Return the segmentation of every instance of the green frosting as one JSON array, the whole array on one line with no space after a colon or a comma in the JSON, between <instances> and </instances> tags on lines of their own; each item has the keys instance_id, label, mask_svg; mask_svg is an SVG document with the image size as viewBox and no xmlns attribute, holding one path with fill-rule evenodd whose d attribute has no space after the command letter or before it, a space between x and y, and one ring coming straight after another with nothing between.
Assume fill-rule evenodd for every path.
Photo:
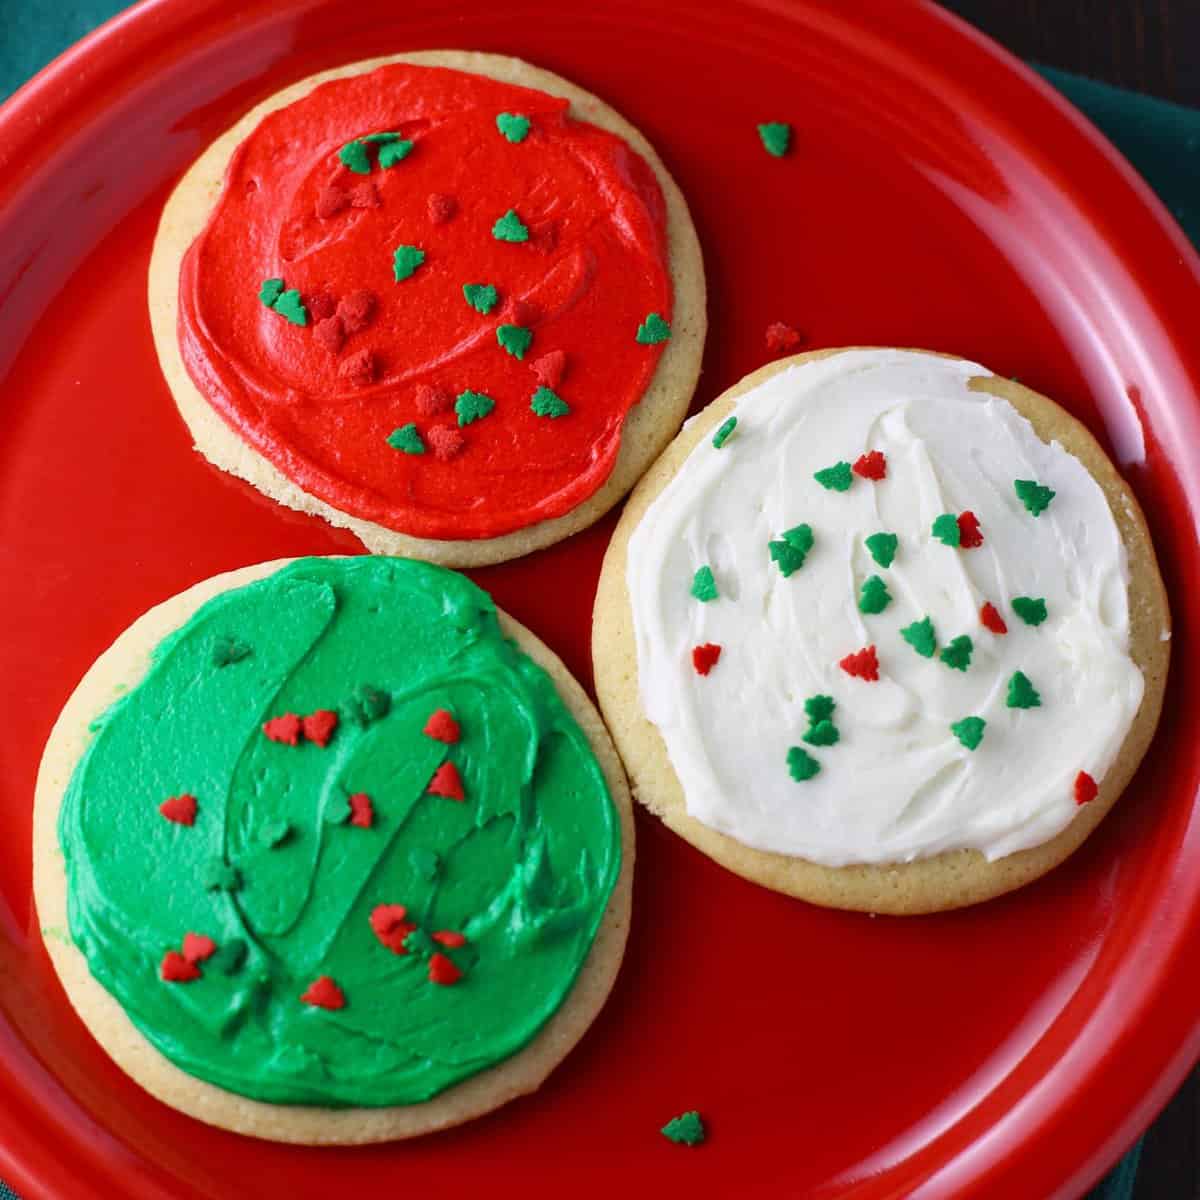
<instances>
[{"instance_id":1,"label":"green frosting","mask_svg":"<svg viewBox=\"0 0 1200 1200\"><path fill-rule=\"evenodd\" d=\"M103 713L64 797L58 831L67 866L69 929L94 974L156 1048L189 1073L246 1096L279 1103L372 1106L418 1103L520 1051L564 1001L593 941L620 868L619 820L587 738L563 705L546 673L501 634L491 599L460 574L410 560L364 557L300 560L257 582L216 596L156 648L147 676ZM288 713L305 714L336 710L340 721L325 747L308 737L291 746L264 736L263 722ZM218 949L191 982L166 982L159 962L191 932L212 938ZM415 929L396 955L375 935L369 915L383 905L404 905ZM299 997L322 974L334 980L346 998L340 1010L308 1006ZM464 782L462 803L426 792L432 774L451 761ZM184 792L198 799L194 826L167 820L157 809L164 798ZM437 708L453 713L462 737L449 745L422 732ZM430 981L429 956L446 954L463 973L451 987ZM374 818L368 828L341 819L356 792L370 796ZM234 638L253 652L217 667L213 647ZM464 947L439 946L429 935L447 929L466 935Z\"/></svg>"}]
</instances>

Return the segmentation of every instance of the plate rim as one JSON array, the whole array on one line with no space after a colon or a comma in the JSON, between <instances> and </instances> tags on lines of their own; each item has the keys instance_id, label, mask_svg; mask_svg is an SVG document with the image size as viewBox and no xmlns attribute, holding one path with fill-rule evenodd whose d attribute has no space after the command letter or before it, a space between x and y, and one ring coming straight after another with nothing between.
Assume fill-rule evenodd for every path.
<instances>
[{"instance_id":1,"label":"plate rim","mask_svg":"<svg viewBox=\"0 0 1200 1200\"><path fill-rule=\"evenodd\" d=\"M1200 420L1200 349L1189 352L1183 305L1170 302L1177 297L1200 298L1200 254L1141 175L1087 117L1033 70L965 20L929 0L905 0L880 25L926 26L931 36L967 43L1001 69L978 94L979 109L994 114L1004 111L995 92L1007 93L1007 103L1040 109L1050 124L1038 132L1047 146L1073 140L1072 155L1116 188L1105 200L1137 215L1137 225L1123 226L1122 248L1138 243L1137 257L1119 254L1121 266L1134 283L1185 372L1192 394L1173 403L1191 406L1193 419ZM121 65L135 61L142 49L169 39L185 25L214 36L218 24L229 25L229 10L221 0L141 0L92 31L51 61L0 105L0 168L19 163L41 172L53 157L55 141L71 133L71 107L85 109L84 127L96 118L96 91L122 91ZM1087 1081L1103 1059L1098 1057L1075 1071L1069 1084L1043 1076L969 1147L913 1175L911 1196L942 1194L946 1184L984 1183L1014 1154L1030 1155L1075 1108L1083 1107ZM1200 806L1193 800L1169 879L1162 881L1160 895L1174 901L1179 913L1154 948L1138 987L1137 1004L1119 1025L1125 1039L1109 1048L1108 1058L1134 1053L1126 1044L1145 1025L1186 955L1188 940L1200 933L1200 880L1182 879L1181 862L1200 863ZM1054 1195L1069 1195L1094 1184L1158 1113L1200 1056L1200 1011L1189 1022L1176 1020L1171 1027L1185 1026L1173 1052L1160 1055L1153 1083L1134 1099L1083 1159L1054 1182ZM8 1135L0 1146L0 1173L27 1198L50 1193L27 1164L46 1161L44 1141L31 1134L15 1088L23 1087L7 1056L0 1055L10 1085L0 1092L0 1113L9 1116ZM249 0L238 24L286 20L287 15L313 6L313 0ZM23 184L22 171L0 169L0 206L17 197ZM8 1022L0 1020L0 1041L11 1041L27 1061L34 1062L30 1047ZM1175 475L1194 512L1200 511L1200 479ZM1072 190L1069 199L1090 222L1099 206ZM768 0L742 0L748 7L771 11L783 6ZM150 1187L161 1172L150 1165L145 1178ZM863 8L883 11L884 0L873 0ZM838 19L862 22L865 16L840 14ZM1090 1022L1081 1033L1097 1035ZM1010 1126L1023 1126L1015 1138Z\"/></svg>"}]
</instances>

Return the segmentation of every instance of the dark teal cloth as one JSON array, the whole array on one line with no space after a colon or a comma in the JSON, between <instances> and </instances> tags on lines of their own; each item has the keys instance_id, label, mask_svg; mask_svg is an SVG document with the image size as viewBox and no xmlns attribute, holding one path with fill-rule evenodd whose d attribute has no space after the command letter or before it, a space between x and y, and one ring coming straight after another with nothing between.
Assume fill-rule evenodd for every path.
<instances>
[{"instance_id":1,"label":"dark teal cloth","mask_svg":"<svg viewBox=\"0 0 1200 1200\"><path fill-rule=\"evenodd\" d=\"M1039 67L1040 73L1072 100L1121 150L1150 183L1195 244L1200 245L1200 112L1049 68ZM0 39L0 100L6 97L46 63L100 23L126 7L124 0L83 0L74 4L58 0L24 0L5 6L3 35ZM1131 1200L1141 1145L1139 1140L1087 1200ZM18 1200L12 1192L0 1181L0 1200Z\"/></svg>"}]
</instances>

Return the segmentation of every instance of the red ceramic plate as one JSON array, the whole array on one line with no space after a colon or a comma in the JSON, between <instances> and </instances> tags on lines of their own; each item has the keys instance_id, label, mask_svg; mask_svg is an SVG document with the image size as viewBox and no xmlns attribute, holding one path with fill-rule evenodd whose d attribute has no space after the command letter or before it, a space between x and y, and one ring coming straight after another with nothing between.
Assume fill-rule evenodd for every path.
<instances>
[{"instance_id":1,"label":"red ceramic plate","mask_svg":"<svg viewBox=\"0 0 1200 1200\"><path fill-rule=\"evenodd\" d=\"M718 6L619 0L593 16L560 3L420 0L156 0L104 28L50 67L0 112L0 371L6 371L0 432L0 953L0 1172L29 1197L112 1198L612 1195L701 1195L1058 1197L1082 1192L1150 1120L1200 1052L1200 818L1191 623L1200 568L1194 519L1200 491L1200 263L1146 188L1083 120L1014 60L930 4L897 0L743 0ZM71 1012L47 962L30 903L29 817L36 763L56 712L92 658L144 608L210 574L281 555L356 552L351 538L277 508L196 457L157 369L146 313L144 276L158 212L177 175L211 138L262 97L320 68L388 52L445 45L520 54L608 99L649 135L686 191L706 251L712 324L698 406L764 360L763 329L773 319L799 325L815 346L870 343L937 348L977 359L1060 399L1103 437L1146 506L1175 606L1175 658L1164 722L1143 770L1105 826L1060 870L1019 894L963 913L899 921L820 911L759 889L723 871L650 820L641 820L634 928L620 981L596 1026L538 1094L463 1129L417 1142L357 1150L292 1149L214 1131L154 1102L113 1067ZM587 680L590 603L611 520L547 552L475 576ZM699 1151L672 1146L656 1133L665 1119L695 1106L710 1120L711 1141ZM762 152L753 126L769 119L795 124L795 152L779 161Z\"/></svg>"}]
</instances>

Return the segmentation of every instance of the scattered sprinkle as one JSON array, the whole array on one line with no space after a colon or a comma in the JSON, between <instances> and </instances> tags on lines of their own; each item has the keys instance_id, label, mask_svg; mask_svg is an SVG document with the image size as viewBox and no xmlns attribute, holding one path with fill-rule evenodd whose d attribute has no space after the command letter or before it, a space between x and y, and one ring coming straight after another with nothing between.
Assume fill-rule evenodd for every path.
<instances>
[{"instance_id":1,"label":"scattered sprinkle","mask_svg":"<svg viewBox=\"0 0 1200 1200\"><path fill-rule=\"evenodd\" d=\"M816 724L822 721L831 720L836 707L836 703L833 697L823 694L817 694L805 700L804 705L805 713L811 723Z\"/></svg>"},{"instance_id":2,"label":"scattered sprinkle","mask_svg":"<svg viewBox=\"0 0 1200 1200\"><path fill-rule=\"evenodd\" d=\"M402 904L379 904L372 909L369 918L370 927L381 944L397 955L406 955L408 951L405 942L408 936L417 929L417 925L407 920L407 908Z\"/></svg>"},{"instance_id":3,"label":"scattered sprinkle","mask_svg":"<svg viewBox=\"0 0 1200 1200\"><path fill-rule=\"evenodd\" d=\"M414 400L418 413L423 416L429 417L450 411L454 405L454 398L449 391L427 384L420 384L416 389Z\"/></svg>"},{"instance_id":4,"label":"scattered sprinkle","mask_svg":"<svg viewBox=\"0 0 1200 1200\"><path fill-rule=\"evenodd\" d=\"M338 305L337 300L328 289L322 289L307 296L305 300L310 315L319 322L335 315Z\"/></svg>"},{"instance_id":5,"label":"scattered sprinkle","mask_svg":"<svg viewBox=\"0 0 1200 1200\"><path fill-rule=\"evenodd\" d=\"M225 863L223 859L218 857L209 859L205 864L202 874L203 887L207 890L233 892L239 890L242 884L241 875L237 868Z\"/></svg>"},{"instance_id":6,"label":"scattered sprinkle","mask_svg":"<svg viewBox=\"0 0 1200 1200\"><path fill-rule=\"evenodd\" d=\"M214 954L217 948L215 941L208 936L189 932L185 934L182 945L182 955L189 963L195 963L207 960Z\"/></svg>"},{"instance_id":7,"label":"scattered sprinkle","mask_svg":"<svg viewBox=\"0 0 1200 1200\"><path fill-rule=\"evenodd\" d=\"M158 806L160 814L166 819L174 823L190 826L194 826L197 810L197 799L191 794L182 794L178 796L167 798Z\"/></svg>"},{"instance_id":8,"label":"scattered sprinkle","mask_svg":"<svg viewBox=\"0 0 1200 1200\"><path fill-rule=\"evenodd\" d=\"M851 464L846 461L842 461L832 466L818 471L814 474L814 478L822 487L832 491L843 492L848 490L852 482L852 471Z\"/></svg>"},{"instance_id":9,"label":"scattered sprinkle","mask_svg":"<svg viewBox=\"0 0 1200 1200\"><path fill-rule=\"evenodd\" d=\"M718 449L722 448L736 428L738 420L736 416L731 416L723 422L717 430L712 439L712 445Z\"/></svg>"},{"instance_id":10,"label":"scattered sprinkle","mask_svg":"<svg viewBox=\"0 0 1200 1200\"><path fill-rule=\"evenodd\" d=\"M776 563L782 575L786 578L802 567L814 543L814 536L810 525L803 523L784 532L781 540L770 541L768 545L769 555L772 561Z\"/></svg>"},{"instance_id":11,"label":"scattered sprinkle","mask_svg":"<svg viewBox=\"0 0 1200 1200\"><path fill-rule=\"evenodd\" d=\"M956 547L960 545L961 535L957 517L953 514L942 514L935 519L931 527L931 536L946 546Z\"/></svg>"},{"instance_id":12,"label":"scattered sprinkle","mask_svg":"<svg viewBox=\"0 0 1200 1200\"><path fill-rule=\"evenodd\" d=\"M969 666L972 658L973 646L971 638L966 635L959 635L951 640L942 650L939 657L942 662L952 669L965 672Z\"/></svg>"},{"instance_id":13,"label":"scattered sprinkle","mask_svg":"<svg viewBox=\"0 0 1200 1200\"><path fill-rule=\"evenodd\" d=\"M529 326L541 315L541 311L536 304L516 296L512 296L508 300L503 310L509 324L524 326Z\"/></svg>"},{"instance_id":14,"label":"scattered sprinkle","mask_svg":"<svg viewBox=\"0 0 1200 1200\"><path fill-rule=\"evenodd\" d=\"M387 437L386 442L394 449L412 455L423 455L426 448L415 423L409 422L397 428Z\"/></svg>"},{"instance_id":15,"label":"scattered sprinkle","mask_svg":"<svg viewBox=\"0 0 1200 1200\"><path fill-rule=\"evenodd\" d=\"M695 672L702 676L707 676L718 661L722 652L722 646L711 643L704 644L695 646L692 650L692 661Z\"/></svg>"},{"instance_id":16,"label":"scattered sprinkle","mask_svg":"<svg viewBox=\"0 0 1200 1200\"><path fill-rule=\"evenodd\" d=\"M395 281L399 282L408 279L425 262L425 251L419 248L409 245L401 245L393 251L393 272Z\"/></svg>"},{"instance_id":17,"label":"scattered sprinkle","mask_svg":"<svg viewBox=\"0 0 1200 1200\"><path fill-rule=\"evenodd\" d=\"M886 478L887 470L886 456L880 451L873 450L860 456L853 465L853 472L862 478L873 481L880 481Z\"/></svg>"},{"instance_id":18,"label":"scattered sprinkle","mask_svg":"<svg viewBox=\"0 0 1200 1200\"><path fill-rule=\"evenodd\" d=\"M458 395L455 406L459 426L463 427L487 416L495 408L495 402L491 397L484 393L467 389Z\"/></svg>"},{"instance_id":19,"label":"scattered sprinkle","mask_svg":"<svg viewBox=\"0 0 1200 1200\"><path fill-rule=\"evenodd\" d=\"M510 324L499 324L496 329L496 336L498 344L516 359L522 360L533 339L533 331L520 325Z\"/></svg>"},{"instance_id":20,"label":"scattered sprinkle","mask_svg":"<svg viewBox=\"0 0 1200 1200\"><path fill-rule=\"evenodd\" d=\"M373 824L373 804L369 795L365 793L355 793L348 796L349 818L349 825L361 828L371 828Z\"/></svg>"},{"instance_id":21,"label":"scattered sprinkle","mask_svg":"<svg viewBox=\"0 0 1200 1200\"><path fill-rule=\"evenodd\" d=\"M374 381L376 370L376 359L370 350L364 348L346 357L339 366L338 375L354 386L365 386Z\"/></svg>"},{"instance_id":22,"label":"scattered sprinkle","mask_svg":"<svg viewBox=\"0 0 1200 1200\"><path fill-rule=\"evenodd\" d=\"M302 721L298 715L291 713L287 713L277 717L270 719L263 724L262 731L269 740L294 747L298 745L302 730Z\"/></svg>"},{"instance_id":23,"label":"scattered sprinkle","mask_svg":"<svg viewBox=\"0 0 1200 1200\"><path fill-rule=\"evenodd\" d=\"M284 280L280 278L269 278L263 280L260 286L259 299L267 308L272 308L284 289Z\"/></svg>"},{"instance_id":24,"label":"scattered sprinkle","mask_svg":"<svg viewBox=\"0 0 1200 1200\"><path fill-rule=\"evenodd\" d=\"M308 319L307 311L302 301L300 292L296 289L290 289L281 293L271 307L277 313L293 324L299 326L306 326Z\"/></svg>"},{"instance_id":25,"label":"scattered sprinkle","mask_svg":"<svg viewBox=\"0 0 1200 1200\"><path fill-rule=\"evenodd\" d=\"M341 147L338 153L338 158L347 169L354 173L366 175L370 173L371 167L366 144L363 140L356 139Z\"/></svg>"},{"instance_id":26,"label":"scattered sprinkle","mask_svg":"<svg viewBox=\"0 0 1200 1200\"><path fill-rule=\"evenodd\" d=\"M428 967L428 977L432 983L442 986L450 986L458 982L462 976L462 972L448 956L440 952L433 953L430 957Z\"/></svg>"},{"instance_id":27,"label":"scattered sprinkle","mask_svg":"<svg viewBox=\"0 0 1200 1200\"><path fill-rule=\"evenodd\" d=\"M415 928L407 937L405 941L405 951L426 959L432 952L433 944L428 934L422 928Z\"/></svg>"},{"instance_id":28,"label":"scattered sprinkle","mask_svg":"<svg viewBox=\"0 0 1200 1200\"><path fill-rule=\"evenodd\" d=\"M1006 703L1008 707L1024 709L1040 707L1041 699L1039 694L1027 676L1022 671L1018 671L1013 674L1008 683Z\"/></svg>"},{"instance_id":29,"label":"scattered sprinkle","mask_svg":"<svg viewBox=\"0 0 1200 1200\"><path fill-rule=\"evenodd\" d=\"M560 349L549 352L538 359L531 362L529 366L535 377L542 386L555 390L559 385L565 372L566 362L565 352Z\"/></svg>"},{"instance_id":30,"label":"scattered sprinkle","mask_svg":"<svg viewBox=\"0 0 1200 1200\"><path fill-rule=\"evenodd\" d=\"M1097 796L1099 790L1096 782L1090 774L1084 771L1080 771L1074 780L1073 791L1075 803L1080 806L1090 802Z\"/></svg>"},{"instance_id":31,"label":"scattered sprinkle","mask_svg":"<svg viewBox=\"0 0 1200 1200\"><path fill-rule=\"evenodd\" d=\"M570 413L570 406L558 396L554 391L547 387L539 387L534 392L530 402L530 408L536 415L551 418L557 418Z\"/></svg>"},{"instance_id":32,"label":"scattered sprinkle","mask_svg":"<svg viewBox=\"0 0 1200 1200\"><path fill-rule=\"evenodd\" d=\"M982 741L986 724L985 720L976 716L969 716L951 724L950 730L964 747L970 751L974 751Z\"/></svg>"},{"instance_id":33,"label":"scattered sprinkle","mask_svg":"<svg viewBox=\"0 0 1200 1200\"><path fill-rule=\"evenodd\" d=\"M978 519L972 511L968 510L958 515L957 522L959 533L959 546L963 549L970 549L977 548L983 544L984 540L981 528Z\"/></svg>"},{"instance_id":34,"label":"scattered sprinkle","mask_svg":"<svg viewBox=\"0 0 1200 1200\"><path fill-rule=\"evenodd\" d=\"M787 753L787 764L790 776L794 781L799 782L808 781L820 772L820 763L803 748L798 746L792 746Z\"/></svg>"},{"instance_id":35,"label":"scattered sprinkle","mask_svg":"<svg viewBox=\"0 0 1200 1200\"><path fill-rule=\"evenodd\" d=\"M429 429L426 436L435 457L441 461L448 461L462 451L466 444L466 440L463 434L456 428L452 426L436 426Z\"/></svg>"},{"instance_id":36,"label":"scattered sprinkle","mask_svg":"<svg viewBox=\"0 0 1200 1200\"><path fill-rule=\"evenodd\" d=\"M811 745L818 746L831 746L837 743L840 737L839 732L831 721L826 719L812 723L806 733L802 735L802 740Z\"/></svg>"},{"instance_id":37,"label":"scattered sprinkle","mask_svg":"<svg viewBox=\"0 0 1200 1200\"><path fill-rule=\"evenodd\" d=\"M638 343L649 345L658 344L669 340L671 333L670 325L657 313L651 312L638 327L634 338Z\"/></svg>"},{"instance_id":38,"label":"scattered sprinkle","mask_svg":"<svg viewBox=\"0 0 1200 1200\"><path fill-rule=\"evenodd\" d=\"M1015 493L1029 513L1035 517L1039 516L1049 505L1057 493L1049 488L1030 480L1014 480L1014 487Z\"/></svg>"},{"instance_id":39,"label":"scattered sprinkle","mask_svg":"<svg viewBox=\"0 0 1200 1200\"><path fill-rule=\"evenodd\" d=\"M201 978L201 971L194 963L190 962L181 954L174 950L166 951L160 964L159 973L162 980L174 983L186 983Z\"/></svg>"},{"instance_id":40,"label":"scattered sprinkle","mask_svg":"<svg viewBox=\"0 0 1200 1200\"><path fill-rule=\"evenodd\" d=\"M768 324L765 333L765 342L768 352L775 354L788 353L797 349L802 345L804 340L803 336L797 329L783 322L776 321Z\"/></svg>"},{"instance_id":41,"label":"scattered sprinkle","mask_svg":"<svg viewBox=\"0 0 1200 1200\"><path fill-rule=\"evenodd\" d=\"M367 327L375 310L376 298L373 292L365 289L359 289L345 295L336 306L336 313L348 334L353 334Z\"/></svg>"},{"instance_id":42,"label":"scattered sprinkle","mask_svg":"<svg viewBox=\"0 0 1200 1200\"><path fill-rule=\"evenodd\" d=\"M379 166L384 169L389 169L407 157L413 147L413 141L397 138L381 146L377 156Z\"/></svg>"},{"instance_id":43,"label":"scattered sprinkle","mask_svg":"<svg viewBox=\"0 0 1200 1200\"><path fill-rule=\"evenodd\" d=\"M694 575L689 594L704 604L718 598L719 593L711 567L706 564L697 569Z\"/></svg>"},{"instance_id":44,"label":"scattered sprinkle","mask_svg":"<svg viewBox=\"0 0 1200 1200\"><path fill-rule=\"evenodd\" d=\"M921 657L932 658L936 649L936 636L934 627L930 617L926 617L905 627L900 630L900 635Z\"/></svg>"},{"instance_id":45,"label":"scattered sprinkle","mask_svg":"<svg viewBox=\"0 0 1200 1200\"><path fill-rule=\"evenodd\" d=\"M459 948L466 944L467 938L460 932L448 930L434 931L430 936L432 941L449 948Z\"/></svg>"},{"instance_id":46,"label":"scattered sprinkle","mask_svg":"<svg viewBox=\"0 0 1200 1200\"><path fill-rule=\"evenodd\" d=\"M685 1112L669 1121L661 1128L662 1135L673 1143L685 1145L690 1147L702 1144L706 1137L706 1131L702 1120L695 1110Z\"/></svg>"},{"instance_id":47,"label":"scattered sprinkle","mask_svg":"<svg viewBox=\"0 0 1200 1200\"><path fill-rule=\"evenodd\" d=\"M438 708L431 714L422 730L424 735L434 740L447 744L455 744L460 740L461 734L460 726L454 717L447 709Z\"/></svg>"},{"instance_id":48,"label":"scattered sprinkle","mask_svg":"<svg viewBox=\"0 0 1200 1200\"><path fill-rule=\"evenodd\" d=\"M437 768L430 780L426 790L429 794L460 802L464 801L465 797L462 781L457 768L453 762L447 761Z\"/></svg>"},{"instance_id":49,"label":"scattered sprinkle","mask_svg":"<svg viewBox=\"0 0 1200 1200\"><path fill-rule=\"evenodd\" d=\"M314 340L332 355L336 355L342 348L345 338L345 331L342 321L336 315L318 321L315 325L313 331Z\"/></svg>"},{"instance_id":50,"label":"scattered sprinkle","mask_svg":"<svg viewBox=\"0 0 1200 1200\"><path fill-rule=\"evenodd\" d=\"M485 315L489 314L498 302L498 292L494 286L485 284L463 284L462 289L463 295L469 305L479 313Z\"/></svg>"},{"instance_id":51,"label":"scattered sprinkle","mask_svg":"<svg viewBox=\"0 0 1200 1200\"><path fill-rule=\"evenodd\" d=\"M389 693L364 682L356 688L348 706L351 714L358 723L364 726L387 715L391 708L391 697Z\"/></svg>"},{"instance_id":52,"label":"scattered sprinkle","mask_svg":"<svg viewBox=\"0 0 1200 1200\"><path fill-rule=\"evenodd\" d=\"M444 224L453 218L457 211L457 202L454 197L446 194L433 193L427 199L427 213L431 224Z\"/></svg>"},{"instance_id":53,"label":"scattered sprinkle","mask_svg":"<svg viewBox=\"0 0 1200 1200\"><path fill-rule=\"evenodd\" d=\"M300 997L301 1001L308 1005L329 1010L338 1010L344 1007L346 1003L345 995L339 986L327 975L322 975L312 982Z\"/></svg>"},{"instance_id":54,"label":"scattered sprinkle","mask_svg":"<svg viewBox=\"0 0 1200 1200\"><path fill-rule=\"evenodd\" d=\"M1011 608L1026 624L1037 627L1048 617L1045 598L1014 597L1011 602Z\"/></svg>"},{"instance_id":55,"label":"scattered sprinkle","mask_svg":"<svg viewBox=\"0 0 1200 1200\"><path fill-rule=\"evenodd\" d=\"M865 545L873 560L881 567L886 568L890 567L894 559L898 546L898 535L888 532L879 532L868 536L865 540Z\"/></svg>"},{"instance_id":56,"label":"scattered sprinkle","mask_svg":"<svg viewBox=\"0 0 1200 1200\"><path fill-rule=\"evenodd\" d=\"M492 229L493 236L496 240L513 243L521 243L527 241L529 237L529 230L522 222L514 210L510 208L504 215L495 222Z\"/></svg>"},{"instance_id":57,"label":"scattered sprinkle","mask_svg":"<svg viewBox=\"0 0 1200 1200\"><path fill-rule=\"evenodd\" d=\"M861 587L859 601L859 611L865 614L877 614L883 612L891 602L892 598L883 580L878 575L873 575L864 581Z\"/></svg>"},{"instance_id":58,"label":"scattered sprinkle","mask_svg":"<svg viewBox=\"0 0 1200 1200\"><path fill-rule=\"evenodd\" d=\"M430 880L436 878L440 867L440 860L437 852L421 847L415 847L409 851L409 863L415 873L423 879Z\"/></svg>"},{"instance_id":59,"label":"scattered sprinkle","mask_svg":"<svg viewBox=\"0 0 1200 1200\"><path fill-rule=\"evenodd\" d=\"M1008 631L1007 626L1001 615L990 601L984 603L980 611L980 620L982 625L992 633L998 635L1005 635Z\"/></svg>"},{"instance_id":60,"label":"scattered sprinkle","mask_svg":"<svg viewBox=\"0 0 1200 1200\"><path fill-rule=\"evenodd\" d=\"M839 665L846 674L871 682L878 680L878 662L875 645L870 645L859 651L849 654L839 661Z\"/></svg>"},{"instance_id":61,"label":"scattered sprinkle","mask_svg":"<svg viewBox=\"0 0 1200 1200\"><path fill-rule=\"evenodd\" d=\"M523 141L529 132L530 124L529 119L523 115L501 112L495 119L496 126L500 133L510 142L515 144Z\"/></svg>"},{"instance_id":62,"label":"scattered sprinkle","mask_svg":"<svg viewBox=\"0 0 1200 1200\"><path fill-rule=\"evenodd\" d=\"M338 725L338 716L336 712L331 710L317 710L302 719L302 728L303 736L308 740L323 748L327 745Z\"/></svg>"},{"instance_id":63,"label":"scattered sprinkle","mask_svg":"<svg viewBox=\"0 0 1200 1200\"><path fill-rule=\"evenodd\" d=\"M380 207L381 201L375 184L370 181L365 181L358 184L351 189L349 194L351 206L358 209L371 209Z\"/></svg>"},{"instance_id":64,"label":"scattered sprinkle","mask_svg":"<svg viewBox=\"0 0 1200 1200\"><path fill-rule=\"evenodd\" d=\"M328 220L337 215L349 205L349 197L344 189L334 186L326 186L318 195L315 207L316 216L322 220Z\"/></svg>"},{"instance_id":65,"label":"scattered sprinkle","mask_svg":"<svg viewBox=\"0 0 1200 1200\"><path fill-rule=\"evenodd\" d=\"M790 124L779 122L768 122L757 125L758 133L763 146L769 154L775 157L782 157L789 149L792 131Z\"/></svg>"}]
</instances>

